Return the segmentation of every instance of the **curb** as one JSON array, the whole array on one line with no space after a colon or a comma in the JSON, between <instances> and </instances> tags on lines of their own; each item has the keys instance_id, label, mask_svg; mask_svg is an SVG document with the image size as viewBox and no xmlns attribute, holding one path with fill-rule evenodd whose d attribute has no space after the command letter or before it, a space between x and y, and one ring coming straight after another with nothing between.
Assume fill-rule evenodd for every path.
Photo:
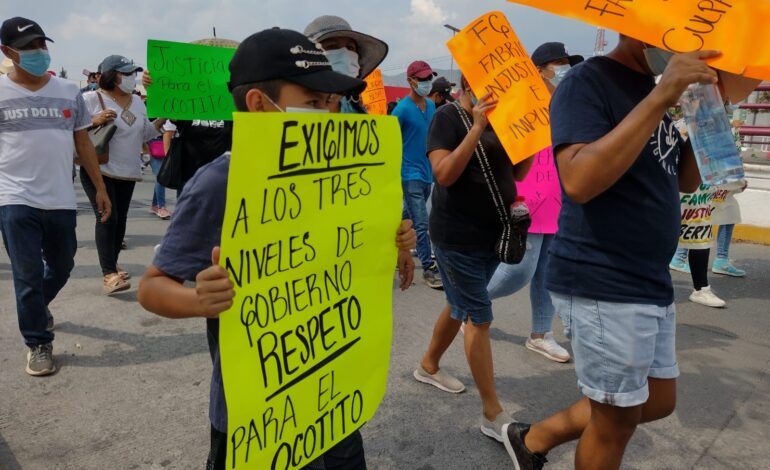
<instances>
[{"instance_id":1,"label":"curb","mask_svg":"<svg viewBox=\"0 0 770 470\"><path fill-rule=\"evenodd\" d=\"M764 245L770 245L770 227L762 227L750 225L744 225L740 224L735 227L733 235L734 240L739 241Z\"/></svg>"}]
</instances>

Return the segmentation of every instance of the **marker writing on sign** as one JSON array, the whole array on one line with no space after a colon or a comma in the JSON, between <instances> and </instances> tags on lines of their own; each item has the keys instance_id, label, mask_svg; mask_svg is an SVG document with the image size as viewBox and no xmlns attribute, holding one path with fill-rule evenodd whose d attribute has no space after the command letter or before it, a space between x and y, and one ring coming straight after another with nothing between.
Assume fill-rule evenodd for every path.
<instances>
[{"instance_id":1,"label":"marker writing on sign","mask_svg":"<svg viewBox=\"0 0 770 470\"><path fill-rule=\"evenodd\" d=\"M706 37L715 31L720 22L733 6L725 1L719 0L699 0L697 3L697 8L700 13L692 16L687 22L688 26L681 28L671 28L665 32L662 38L662 42L666 48L674 52L682 53L702 50L705 44Z\"/></svg>"},{"instance_id":2,"label":"marker writing on sign","mask_svg":"<svg viewBox=\"0 0 770 470\"><path fill-rule=\"evenodd\" d=\"M583 10L589 11L598 12L599 16L610 15L621 17L624 17L626 8L624 4L632 3L635 0L588 0Z\"/></svg>"},{"instance_id":3,"label":"marker writing on sign","mask_svg":"<svg viewBox=\"0 0 770 470\"><path fill-rule=\"evenodd\" d=\"M335 436L340 434L344 435L361 425L364 402L363 393L357 389L328 404L329 405L320 416L303 429L299 429L294 405L289 395L286 396L280 422L271 405L265 411L260 422L251 419L247 425L237 427L230 436L232 452L231 468L235 468L238 463L248 463L250 456L259 455L252 451L252 445L258 450L263 450L271 444L279 444L271 460L271 469L284 470L292 467L299 468L314 455L323 451L335 440ZM291 424L297 432L284 438L287 424ZM319 388L323 386L319 383Z\"/></svg>"},{"instance_id":4,"label":"marker writing on sign","mask_svg":"<svg viewBox=\"0 0 770 470\"><path fill-rule=\"evenodd\" d=\"M344 163L338 166L342 161L376 156L380 149L380 141L377 132L377 121L373 119L369 120L336 122L332 120L300 125L298 121L285 121L283 126L277 173L267 178L270 179L335 171L347 168L384 165L382 162L370 162Z\"/></svg>"}]
</instances>

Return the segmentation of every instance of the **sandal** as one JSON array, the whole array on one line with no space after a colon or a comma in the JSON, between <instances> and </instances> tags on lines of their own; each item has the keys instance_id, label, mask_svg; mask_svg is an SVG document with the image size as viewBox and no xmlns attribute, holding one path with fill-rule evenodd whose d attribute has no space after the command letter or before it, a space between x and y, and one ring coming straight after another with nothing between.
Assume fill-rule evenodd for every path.
<instances>
[{"instance_id":1,"label":"sandal","mask_svg":"<svg viewBox=\"0 0 770 470\"><path fill-rule=\"evenodd\" d=\"M117 266L117 274L125 281L129 281L127 280L131 279L131 274L121 268L122 267Z\"/></svg>"},{"instance_id":2,"label":"sandal","mask_svg":"<svg viewBox=\"0 0 770 470\"><path fill-rule=\"evenodd\" d=\"M125 280L121 277L119 273L113 273L104 276L103 281L103 293L107 295L127 290L131 287L130 283Z\"/></svg>"}]
</instances>

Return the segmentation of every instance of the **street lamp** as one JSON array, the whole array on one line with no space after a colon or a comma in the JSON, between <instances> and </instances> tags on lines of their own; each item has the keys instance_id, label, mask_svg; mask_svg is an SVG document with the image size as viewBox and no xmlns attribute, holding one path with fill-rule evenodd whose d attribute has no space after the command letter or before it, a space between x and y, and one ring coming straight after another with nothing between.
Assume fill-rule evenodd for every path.
<instances>
[{"instance_id":1,"label":"street lamp","mask_svg":"<svg viewBox=\"0 0 770 470\"><path fill-rule=\"evenodd\" d=\"M462 31L458 28L449 24L446 24L443 26L453 32L453 36ZM449 81L451 82L453 79L453 55L452 57L450 53L450 74Z\"/></svg>"}]
</instances>

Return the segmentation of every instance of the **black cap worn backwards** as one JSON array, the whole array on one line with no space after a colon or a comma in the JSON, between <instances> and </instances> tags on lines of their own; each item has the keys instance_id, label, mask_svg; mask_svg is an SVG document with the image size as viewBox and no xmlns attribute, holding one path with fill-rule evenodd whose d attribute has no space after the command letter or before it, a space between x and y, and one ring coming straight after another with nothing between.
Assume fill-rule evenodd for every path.
<instances>
[{"instance_id":1,"label":"black cap worn backwards","mask_svg":"<svg viewBox=\"0 0 770 470\"><path fill-rule=\"evenodd\" d=\"M15 48L21 48L27 45L32 41L36 39L42 38L53 43L53 40L47 37L41 27L35 21L20 17L14 17L4 21L0 27L0 44Z\"/></svg>"},{"instance_id":2,"label":"black cap worn backwards","mask_svg":"<svg viewBox=\"0 0 770 470\"><path fill-rule=\"evenodd\" d=\"M273 28L253 34L240 43L229 65L230 79L228 86L231 91L237 86L247 84L272 80L285 80L317 92L346 95L359 93L366 88L366 83L362 80L344 75L333 71L322 49L301 33L285 29Z\"/></svg>"},{"instance_id":3,"label":"black cap worn backwards","mask_svg":"<svg viewBox=\"0 0 770 470\"><path fill-rule=\"evenodd\" d=\"M550 42L543 44L536 49L531 56L532 60L537 67L541 67L551 62L565 58L569 60L569 64L573 66L585 60L581 55L569 55L563 43L557 42Z\"/></svg>"}]
</instances>

